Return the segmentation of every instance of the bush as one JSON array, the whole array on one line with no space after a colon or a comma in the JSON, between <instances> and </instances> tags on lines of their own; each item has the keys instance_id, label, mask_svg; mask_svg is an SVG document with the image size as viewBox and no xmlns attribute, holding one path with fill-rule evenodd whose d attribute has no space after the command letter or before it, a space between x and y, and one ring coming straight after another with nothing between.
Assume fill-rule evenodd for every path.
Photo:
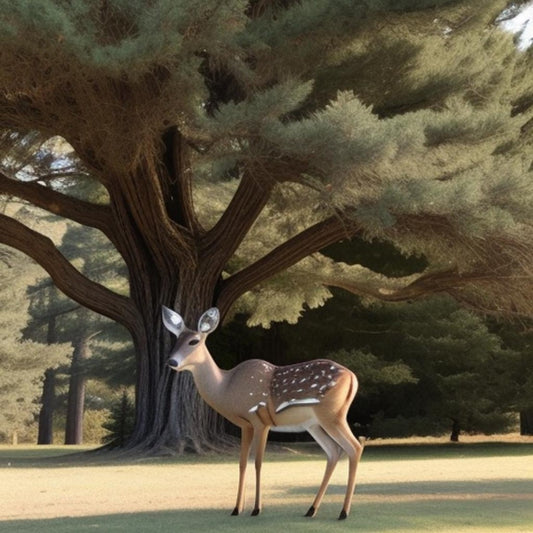
<instances>
[{"instance_id":1,"label":"bush","mask_svg":"<svg viewBox=\"0 0 533 533\"><path fill-rule=\"evenodd\" d=\"M104 442L109 443L115 446L120 447L124 445L128 438L132 433L134 427L135 413L135 409L134 402L127 390L123 390L121 397L113 403L110 409L108 419L102 426L108 433L104 438Z\"/></svg>"}]
</instances>

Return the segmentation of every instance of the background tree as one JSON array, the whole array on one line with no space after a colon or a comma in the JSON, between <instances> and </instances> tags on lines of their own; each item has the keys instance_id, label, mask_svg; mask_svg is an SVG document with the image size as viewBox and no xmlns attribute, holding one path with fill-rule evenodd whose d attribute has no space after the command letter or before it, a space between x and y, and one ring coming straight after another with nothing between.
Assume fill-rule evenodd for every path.
<instances>
[{"instance_id":1,"label":"background tree","mask_svg":"<svg viewBox=\"0 0 533 533\"><path fill-rule=\"evenodd\" d=\"M28 316L20 295L24 293L25 284L28 280L27 275L36 270L36 265L30 262L22 254L0 247L0 254L2 265L0 272L0 323L2 327L0 331L0 413L0 440L10 439L15 444L19 436L28 439L29 428L39 410L39 404L43 375L47 368L54 370L67 359L68 345L58 344L52 347L40 343L23 340L21 330L24 326Z\"/></svg>"},{"instance_id":2,"label":"background tree","mask_svg":"<svg viewBox=\"0 0 533 533\"><path fill-rule=\"evenodd\" d=\"M47 277L29 288L30 298L30 311L32 319L25 330L25 337L50 344L57 342L71 342L73 350L69 369L62 369L69 377L66 413L65 444L81 444L83 437L83 422L85 398L85 384L90 375L87 369L87 360L90 356L92 340L98 336L116 339L118 326L113 322L82 307L60 293ZM123 270L123 265L119 257L106 239L102 239L101 235L88 229L70 224L67 228L59 248L63 254L71 259L85 275L120 292L128 289ZM55 372L48 371L43 386L43 404L41 421L48 427L40 427L40 433L52 435L52 411L55 398L52 392Z\"/></svg>"},{"instance_id":3,"label":"background tree","mask_svg":"<svg viewBox=\"0 0 533 533\"><path fill-rule=\"evenodd\" d=\"M306 312L296 325L281 324L271 329L251 328L247 335L242 316L214 341L216 353L223 355L244 353L247 358L266 352L273 361L282 354L283 362L299 362L308 358L328 357L349 366L358 376L360 383L357 399L350 411L349 419L360 431L375 437L402 437L414 435L441 435L446 432L457 441L461 432L478 432L487 433L504 432L516 425L516 414L527 397L519 384L531 382L531 370L520 364L524 355L506 346L500 337L491 331L480 317L460 308L452 299L434 296L419 302L365 305L356 297L340 292L322 307ZM382 268L390 268L392 263L382 264ZM230 359L232 365L240 361ZM378 262L372 258L375 268Z\"/></svg>"},{"instance_id":4,"label":"background tree","mask_svg":"<svg viewBox=\"0 0 533 533\"><path fill-rule=\"evenodd\" d=\"M367 360L369 348L379 361L391 362L399 359L415 380L392 383L397 387L386 393L379 389L366 394L367 413L375 417L372 430L383 436L395 432L399 436L419 434L440 434L449 430L451 441L458 441L461 431L491 433L507 431L514 421L513 404L514 397L511 367L516 353L503 347L502 339L490 331L480 318L458 307L449 299L435 298L426 301L394 307L390 306L368 313L375 332L381 330L380 339L375 339L361 350L340 354L339 358L356 367L361 359ZM384 374L394 379L398 370ZM365 383L364 372L361 381Z\"/></svg>"},{"instance_id":5,"label":"background tree","mask_svg":"<svg viewBox=\"0 0 533 533\"><path fill-rule=\"evenodd\" d=\"M507 346L511 347L514 356L506 366L506 374L510 375L513 386L510 396L513 410L520 412L520 430L523 435L533 435L533 331L530 320L520 327L504 322L492 321L490 325L492 330L502 338Z\"/></svg>"},{"instance_id":6,"label":"background tree","mask_svg":"<svg viewBox=\"0 0 533 533\"><path fill-rule=\"evenodd\" d=\"M76 301L123 324L131 332L136 352L136 424L130 443L146 449L163 444L205 448L216 438L210 413L197 398L189 375L170 375L164 363L170 340L161 327L160 304L174 307L191 322L208 306L217 305L225 316L232 309L251 309L253 322L267 323L276 315L295 319L304 303L315 307L330 297L330 285L384 300L410 299L433 292L447 292L465 304L488 311L531 314L531 120L533 109L531 53L517 53L511 38L500 31L496 20L508 2L438 1L259 1L225 0L79 3L45 0L36 11L33 2L0 0L0 121L9 130L62 136L74 149L86 172L76 172L76 183L99 182L107 199L97 204L67 186L65 167L42 173L40 164L25 168L24 176L5 168L0 176L0 191L102 231L121 254L129 272L129 295L118 293L82 275L47 238L11 217L0 216L0 241L28 253L48 271L60 289ZM423 254L427 269L407 277L387 278L359 265L346 266L315 252L344 238L387 241L405 253Z\"/></svg>"}]
</instances>

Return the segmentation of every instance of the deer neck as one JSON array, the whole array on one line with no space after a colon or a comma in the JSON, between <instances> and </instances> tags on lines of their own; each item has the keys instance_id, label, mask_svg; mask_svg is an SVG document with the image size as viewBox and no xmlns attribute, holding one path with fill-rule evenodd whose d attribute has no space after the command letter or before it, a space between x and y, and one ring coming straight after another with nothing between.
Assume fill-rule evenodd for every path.
<instances>
[{"instance_id":1,"label":"deer neck","mask_svg":"<svg viewBox=\"0 0 533 533\"><path fill-rule=\"evenodd\" d=\"M226 372L219 368L212 357L205 345L198 349L202 351L199 362L191 368L195 384L202 398L213 407L217 404L219 399L223 394L226 376Z\"/></svg>"}]
</instances>

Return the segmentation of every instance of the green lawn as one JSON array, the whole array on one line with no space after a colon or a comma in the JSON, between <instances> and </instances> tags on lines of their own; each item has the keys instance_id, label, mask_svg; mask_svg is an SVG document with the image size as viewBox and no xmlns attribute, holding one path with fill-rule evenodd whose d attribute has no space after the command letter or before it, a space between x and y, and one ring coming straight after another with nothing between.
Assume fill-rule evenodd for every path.
<instances>
[{"instance_id":1,"label":"green lawn","mask_svg":"<svg viewBox=\"0 0 533 533\"><path fill-rule=\"evenodd\" d=\"M64 455L65 447L0 447L0 532L81 532L99 530L107 532L228 531L259 532L263 531L312 532L349 531L387 533L412 533L418 531L484 533L532 532L533 528L533 442L505 443L394 445L376 445L371 442L366 448L358 477L358 483L351 515L344 523L336 520L342 504L347 466L345 460L339 464L318 516L312 520L303 517L318 488L325 462L316 448L302 444L291 452L273 448L268 452L263 475L264 511L258 518L248 516L253 496L253 469L250 465L246 514L238 517L228 516L234 502L237 478L236 453L229 456L136 459L104 458L100 455ZM79 448L69 448L68 452L78 452Z\"/></svg>"}]
</instances>

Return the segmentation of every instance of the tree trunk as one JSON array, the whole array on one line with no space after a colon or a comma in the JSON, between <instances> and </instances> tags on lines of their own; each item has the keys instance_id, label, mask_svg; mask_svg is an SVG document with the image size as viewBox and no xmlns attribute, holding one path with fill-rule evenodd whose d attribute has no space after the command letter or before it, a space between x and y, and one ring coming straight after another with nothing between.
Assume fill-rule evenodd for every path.
<instances>
[{"instance_id":1,"label":"tree trunk","mask_svg":"<svg viewBox=\"0 0 533 533\"><path fill-rule=\"evenodd\" d=\"M50 368L45 371L43 386L42 403L39 415L38 438L38 444L53 444L53 418L55 403L55 379L56 373L54 369ZM48 320L47 331L47 344L50 345L57 342L56 321L56 315L51 315Z\"/></svg>"},{"instance_id":2,"label":"tree trunk","mask_svg":"<svg viewBox=\"0 0 533 533\"><path fill-rule=\"evenodd\" d=\"M459 442L460 428L459 420L453 419L451 435L450 436L450 441L453 442Z\"/></svg>"},{"instance_id":3,"label":"tree trunk","mask_svg":"<svg viewBox=\"0 0 533 533\"><path fill-rule=\"evenodd\" d=\"M88 357L88 337L84 336L79 339L74 348L70 372L65 435L65 444L81 444L83 440L83 420L85 393L85 384L86 380L83 369L83 361Z\"/></svg>"},{"instance_id":4,"label":"tree trunk","mask_svg":"<svg viewBox=\"0 0 533 533\"><path fill-rule=\"evenodd\" d=\"M520 412L520 435L533 435L533 410L527 410Z\"/></svg>"},{"instance_id":5,"label":"tree trunk","mask_svg":"<svg viewBox=\"0 0 533 533\"><path fill-rule=\"evenodd\" d=\"M55 399L55 369L46 369L44 378L42 398L41 401L42 405L39 414L38 439L37 444L47 445L53 443L53 418Z\"/></svg>"},{"instance_id":6,"label":"tree trunk","mask_svg":"<svg viewBox=\"0 0 533 533\"><path fill-rule=\"evenodd\" d=\"M175 291L169 290L169 294L150 294L151 301L145 303L144 308L151 311L144 313L145 329L134 338L137 354L136 413L135 429L126 447L136 449L156 452L164 448L169 448L179 453L190 451L201 453L211 450L219 450L227 446L230 440L225 431L225 424L223 418L210 408L200 397L189 372L176 373L165 364L174 340L163 326L161 318L161 305L165 304L179 311L191 328L196 327L196 323L201 313L213 305L214 289L209 287L208 276L199 281L198 277L203 275L196 268L187 273L182 273L177 297ZM161 287L172 287L171 281L162 283ZM147 295L146 287L143 282L143 296Z\"/></svg>"}]
</instances>

